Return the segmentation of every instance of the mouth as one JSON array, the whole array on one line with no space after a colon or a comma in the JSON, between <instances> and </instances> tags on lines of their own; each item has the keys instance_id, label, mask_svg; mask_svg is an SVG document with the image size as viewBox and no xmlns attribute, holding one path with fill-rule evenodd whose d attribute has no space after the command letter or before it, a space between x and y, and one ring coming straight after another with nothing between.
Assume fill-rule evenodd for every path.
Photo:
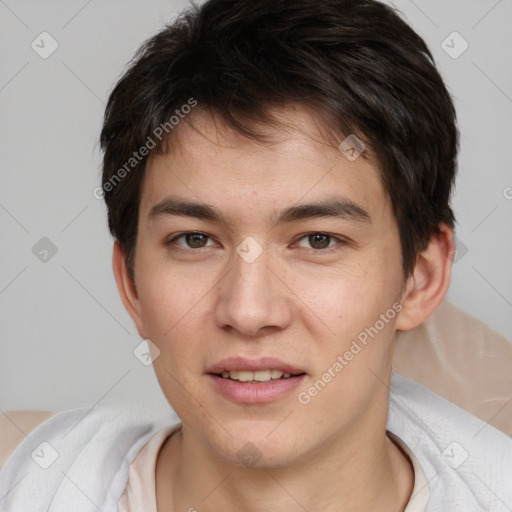
<instances>
[{"instance_id":1,"label":"mouth","mask_svg":"<svg viewBox=\"0 0 512 512\"><path fill-rule=\"evenodd\" d=\"M274 401L289 394L303 382L307 375L305 371L273 357L261 357L257 359L252 359L241 357L231 357L223 360L208 369L207 374L215 391L228 400L239 403L262 403Z\"/></svg>"},{"instance_id":2,"label":"mouth","mask_svg":"<svg viewBox=\"0 0 512 512\"><path fill-rule=\"evenodd\" d=\"M293 373L288 373L279 369L268 369L264 370L259 370L255 371L245 370L240 370L224 371L215 375L220 378L244 383L259 384L268 383L277 380L284 380L306 374L305 372Z\"/></svg>"}]
</instances>

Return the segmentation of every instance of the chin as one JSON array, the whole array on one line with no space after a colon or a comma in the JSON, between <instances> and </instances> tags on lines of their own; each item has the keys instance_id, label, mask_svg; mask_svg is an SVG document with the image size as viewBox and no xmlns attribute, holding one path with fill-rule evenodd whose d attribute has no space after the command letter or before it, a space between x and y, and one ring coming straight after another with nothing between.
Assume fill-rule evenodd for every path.
<instances>
[{"instance_id":1,"label":"chin","mask_svg":"<svg viewBox=\"0 0 512 512\"><path fill-rule=\"evenodd\" d=\"M273 433L267 438L268 430L260 428L257 434L252 436L247 434L234 437L229 440L229 445L224 447L217 452L219 456L225 459L228 463L247 468L273 469L286 467L297 462L300 458L305 456L301 449L300 439L287 435L285 443L281 436L277 436L272 440Z\"/></svg>"}]
</instances>

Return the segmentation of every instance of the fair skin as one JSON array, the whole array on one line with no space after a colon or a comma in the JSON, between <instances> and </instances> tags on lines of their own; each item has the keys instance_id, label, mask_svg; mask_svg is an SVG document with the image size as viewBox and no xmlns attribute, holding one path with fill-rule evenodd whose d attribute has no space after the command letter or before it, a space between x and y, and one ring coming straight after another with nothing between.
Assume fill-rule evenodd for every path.
<instances>
[{"instance_id":1,"label":"fair skin","mask_svg":"<svg viewBox=\"0 0 512 512\"><path fill-rule=\"evenodd\" d=\"M199 132L184 123L180 127L180 143L171 152L150 157L141 196L135 264L135 283L131 283L119 243L114 245L113 266L121 297L142 338L151 340L160 352L153 365L163 393L182 421L182 429L168 439L159 453L156 469L156 497L158 512L183 511L277 511L340 512L353 510L402 512L410 496L415 479L409 459L386 435L389 386L395 331L412 329L431 315L442 301L448 288L454 247L452 230L444 225L418 259L413 273L404 281L397 224L375 166L362 156L352 161L322 142L313 118L299 109L288 109L278 114L300 130L267 130L277 137L272 145L261 145L242 137L205 115L196 115L194 123ZM276 357L304 372L297 389L264 403L238 403L220 394L207 370L223 358L240 355L250 359L262 356ZM349 348L353 340L398 302L402 307L364 348L307 404L299 403L298 393L309 389ZM345 216L309 216L276 223L279 214L287 208L336 198L345 200ZM151 209L169 197L215 207L223 216L216 220L166 213L150 216ZM263 252L249 263L235 251L247 236L256 239ZM251 466L242 464L238 451L248 446L259 455ZM176 237L189 232L201 232L196 238ZM347 208L347 199L360 209Z\"/></svg>"}]
</instances>

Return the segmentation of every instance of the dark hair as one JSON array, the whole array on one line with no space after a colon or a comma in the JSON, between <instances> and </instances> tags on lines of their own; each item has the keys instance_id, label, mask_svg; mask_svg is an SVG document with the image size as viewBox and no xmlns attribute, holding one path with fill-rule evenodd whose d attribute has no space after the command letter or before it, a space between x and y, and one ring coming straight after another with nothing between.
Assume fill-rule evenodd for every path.
<instances>
[{"instance_id":1,"label":"dark hair","mask_svg":"<svg viewBox=\"0 0 512 512\"><path fill-rule=\"evenodd\" d=\"M171 118L181 114L181 106L195 104L197 110L217 115L228 125L247 137L262 141L265 136L254 129L254 124L274 125L273 108L294 104L307 108L328 122L329 130L340 139L353 133L370 148L386 191L390 196L400 235L405 277L412 271L417 257L443 222L453 227L454 216L450 206L450 195L455 176L459 137L453 103L423 39L390 7L372 0L210 0L200 6L194 5L142 45L111 93L106 109L100 141L104 153L102 184L107 207L109 228L124 250L127 264L132 280L140 196L148 155L134 160L134 153L147 146L161 152L173 134ZM165 127L165 137L154 136Z\"/></svg>"}]
</instances>

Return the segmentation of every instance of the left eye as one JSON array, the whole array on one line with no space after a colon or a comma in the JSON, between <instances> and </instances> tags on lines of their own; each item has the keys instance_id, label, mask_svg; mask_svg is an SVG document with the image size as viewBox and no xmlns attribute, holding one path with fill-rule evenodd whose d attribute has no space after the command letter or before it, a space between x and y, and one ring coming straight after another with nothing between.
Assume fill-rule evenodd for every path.
<instances>
[{"instance_id":1,"label":"left eye","mask_svg":"<svg viewBox=\"0 0 512 512\"><path fill-rule=\"evenodd\" d=\"M179 235L168 242L168 244L175 243L177 240L184 239L188 247L194 249L202 248L206 246L205 243L210 237L202 233L196 232L189 232L191 233L186 233ZM185 247L181 244L177 244L179 247Z\"/></svg>"},{"instance_id":2,"label":"left eye","mask_svg":"<svg viewBox=\"0 0 512 512\"><path fill-rule=\"evenodd\" d=\"M324 233L313 233L306 235L299 240L303 240L306 239L307 241L314 250L319 250L326 249L332 247L337 244L335 243L331 246L331 242L344 242L341 239Z\"/></svg>"}]
</instances>

